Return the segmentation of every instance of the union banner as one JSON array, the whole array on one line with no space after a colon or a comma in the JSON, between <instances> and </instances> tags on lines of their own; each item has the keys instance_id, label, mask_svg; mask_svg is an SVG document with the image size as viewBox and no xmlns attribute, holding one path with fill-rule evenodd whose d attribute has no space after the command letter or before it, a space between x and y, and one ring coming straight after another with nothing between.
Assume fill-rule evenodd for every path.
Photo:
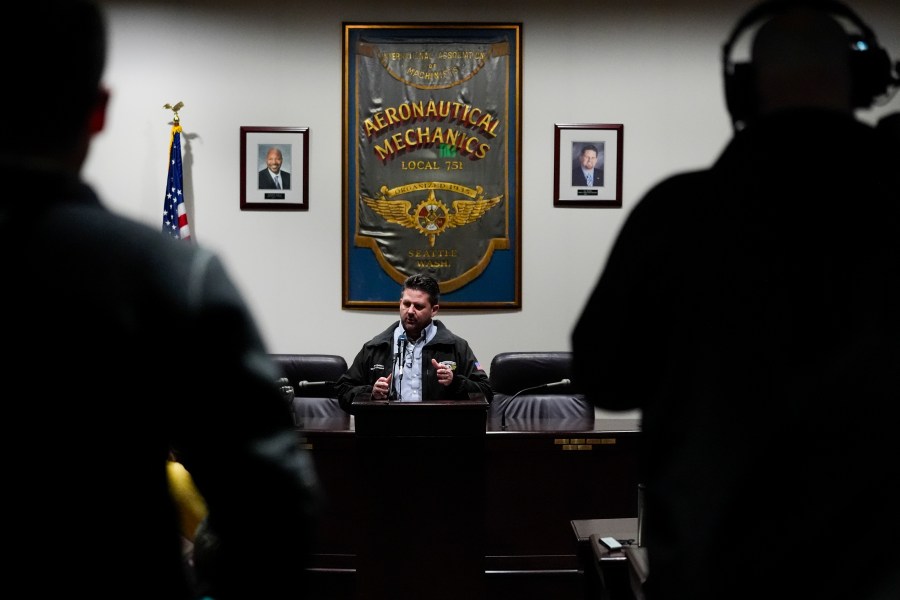
<instances>
[{"instance_id":1,"label":"union banner","mask_svg":"<svg viewBox=\"0 0 900 600\"><path fill-rule=\"evenodd\" d=\"M344 24L343 139L344 160L343 205L343 306L348 307L395 307L403 280L413 273L428 273L440 281L442 306L520 308L520 76L520 25L416 24Z\"/></svg>"}]
</instances>

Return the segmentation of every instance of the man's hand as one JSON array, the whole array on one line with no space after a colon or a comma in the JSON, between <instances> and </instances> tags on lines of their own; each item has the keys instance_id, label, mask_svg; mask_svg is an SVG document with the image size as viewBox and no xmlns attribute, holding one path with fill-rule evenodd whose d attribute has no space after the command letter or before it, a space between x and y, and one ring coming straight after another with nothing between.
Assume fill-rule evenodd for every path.
<instances>
[{"instance_id":1,"label":"man's hand","mask_svg":"<svg viewBox=\"0 0 900 600\"><path fill-rule=\"evenodd\" d=\"M372 397L373 400L382 400L387 398L391 386L392 374L390 374L386 377L382 377L378 378L373 386Z\"/></svg>"},{"instance_id":2,"label":"man's hand","mask_svg":"<svg viewBox=\"0 0 900 600\"><path fill-rule=\"evenodd\" d=\"M449 386L453 380L453 371L447 366L439 362L433 358L432 361L432 365L436 370L438 381L441 385Z\"/></svg>"}]
</instances>

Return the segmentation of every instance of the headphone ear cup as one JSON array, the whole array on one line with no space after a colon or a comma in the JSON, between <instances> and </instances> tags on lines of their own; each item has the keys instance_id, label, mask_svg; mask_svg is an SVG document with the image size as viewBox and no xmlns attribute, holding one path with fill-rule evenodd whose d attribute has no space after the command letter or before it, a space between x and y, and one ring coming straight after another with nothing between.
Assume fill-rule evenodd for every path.
<instances>
[{"instance_id":1,"label":"headphone ear cup","mask_svg":"<svg viewBox=\"0 0 900 600\"><path fill-rule=\"evenodd\" d=\"M757 113L757 102L754 81L754 73L752 65L748 63L734 63L730 73L726 73L724 80L726 104L733 121L745 123Z\"/></svg>"},{"instance_id":2,"label":"headphone ear cup","mask_svg":"<svg viewBox=\"0 0 900 600\"><path fill-rule=\"evenodd\" d=\"M890 59L886 51L881 47L873 43L854 37L851 41L854 49L850 51L850 63L852 78L852 101L855 108L868 108L872 105L876 98L886 93L894 81L891 71L892 67Z\"/></svg>"}]
</instances>

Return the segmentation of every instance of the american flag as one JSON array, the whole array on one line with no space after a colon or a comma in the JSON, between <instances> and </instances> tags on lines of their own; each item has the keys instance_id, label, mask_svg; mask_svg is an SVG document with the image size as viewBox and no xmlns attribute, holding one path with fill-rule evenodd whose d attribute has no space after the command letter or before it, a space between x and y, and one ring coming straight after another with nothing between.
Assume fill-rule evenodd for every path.
<instances>
[{"instance_id":1,"label":"american flag","mask_svg":"<svg viewBox=\"0 0 900 600\"><path fill-rule=\"evenodd\" d=\"M183 197L183 183L182 160L180 137L183 128L177 124L172 127L170 145L170 154L167 185L165 190L164 209L162 224L162 232L167 234L176 239L189 240L191 236L188 218Z\"/></svg>"}]
</instances>

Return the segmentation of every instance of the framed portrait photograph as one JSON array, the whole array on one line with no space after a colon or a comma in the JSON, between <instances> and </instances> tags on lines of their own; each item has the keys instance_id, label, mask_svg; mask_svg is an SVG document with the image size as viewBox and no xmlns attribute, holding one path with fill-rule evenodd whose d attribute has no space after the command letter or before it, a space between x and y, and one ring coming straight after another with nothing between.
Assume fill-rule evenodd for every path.
<instances>
[{"instance_id":1,"label":"framed portrait photograph","mask_svg":"<svg viewBox=\"0 0 900 600\"><path fill-rule=\"evenodd\" d=\"M263 127L241 126L240 131L240 210L308 210L308 167L309 133L307 127Z\"/></svg>"},{"instance_id":2,"label":"framed portrait photograph","mask_svg":"<svg viewBox=\"0 0 900 600\"><path fill-rule=\"evenodd\" d=\"M555 124L554 206L567 207L591 207L622 208L623 124Z\"/></svg>"}]
</instances>

